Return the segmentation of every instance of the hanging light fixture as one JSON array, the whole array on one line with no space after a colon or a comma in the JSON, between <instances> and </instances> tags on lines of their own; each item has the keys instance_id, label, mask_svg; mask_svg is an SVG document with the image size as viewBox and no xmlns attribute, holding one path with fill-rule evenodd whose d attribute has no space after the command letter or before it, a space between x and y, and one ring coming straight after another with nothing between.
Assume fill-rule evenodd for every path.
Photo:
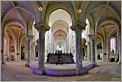
<instances>
[{"instance_id":1,"label":"hanging light fixture","mask_svg":"<svg viewBox=\"0 0 122 82\"><path fill-rule=\"evenodd\" d=\"M38 6L38 10L41 11L42 11L43 7L42 9L42 6Z\"/></svg>"},{"instance_id":2,"label":"hanging light fixture","mask_svg":"<svg viewBox=\"0 0 122 82\"><path fill-rule=\"evenodd\" d=\"M78 11L76 12L81 13L81 9L80 8L76 10Z\"/></svg>"}]
</instances>

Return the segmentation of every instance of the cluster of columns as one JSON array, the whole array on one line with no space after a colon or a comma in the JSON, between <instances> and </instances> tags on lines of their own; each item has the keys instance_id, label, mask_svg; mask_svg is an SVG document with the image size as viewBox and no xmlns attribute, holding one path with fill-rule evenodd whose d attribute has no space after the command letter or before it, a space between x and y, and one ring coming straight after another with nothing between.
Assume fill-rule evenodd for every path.
<instances>
[{"instance_id":1,"label":"cluster of columns","mask_svg":"<svg viewBox=\"0 0 122 82\"><path fill-rule=\"evenodd\" d=\"M95 44L96 34L93 34L89 35L90 42L89 40L88 44L88 53L89 51L88 57L88 61L92 61L94 65L95 67L96 65L96 60L95 62L96 58L95 59L96 55L95 51L96 53L95 49L96 50L95 48ZM104 54L105 53L108 51L108 55L109 53L110 54L110 51L108 45L109 47L109 43L104 42L103 44L104 46L103 45L103 60L104 62L108 62L109 56L109 55L107 56L107 54ZM117 49L118 50L120 51L119 52L117 51L119 54L119 59L118 63L122 62L121 61L120 57L121 59L121 50L119 50L120 49L122 48L120 48L121 46L118 46ZM119 39L117 45L119 44L120 45L121 43L120 37L121 36L117 35ZM108 57L108 59L106 58ZM119 43L119 41L120 41L120 42ZM109 50L107 50L107 49L108 49ZM118 55L118 54L117 53L117 55Z\"/></svg>"},{"instance_id":2,"label":"cluster of columns","mask_svg":"<svg viewBox=\"0 0 122 82\"><path fill-rule=\"evenodd\" d=\"M44 26L44 23L37 23L36 22L35 27L38 31L39 33L39 40L38 44L39 42L38 55L38 68L44 68L44 61L45 47L45 32L49 30L49 28L45 27L46 23ZM82 38L81 40L82 36L81 37L82 33L82 30L85 29L86 25L86 23L84 22L79 22L81 23L76 23L74 27L72 28L75 32L76 34L76 66L78 69L82 68ZM89 44L89 48L90 48L89 51L89 61L91 61L91 57L92 57L92 61L95 65L96 61L95 63L95 39L96 35L94 33L93 35L89 35L89 39L90 38L92 42L92 46L90 47L90 42ZM30 53L31 55L30 50L31 45L30 43L34 36L32 35L28 35L26 36L27 38L28 51L27 56L27 64L26 62L25 66L29 67L30 61ZM4 60L3 51L1 51L2 55L2 63L4 63ZM90 54L90 50L92 49L92 51ZM2 36L4 36L3 33ZM2 40L3 42L3 39Z\"/></svg>"},{"instance_id":3,"label":"cluster of columns","mask_svg":"<svg viewBox=\"0 0 122 82\"><path fill-rule=\"evenodd\" d=\"M30 56L31 52L30 54L31 49L30 51L31 45L31 40L32 40L34 36L32 35L28 35L26 36L27 38L27 43L28 47L27 60L27 64L26 62L25 66L29 67L30 61ZM2 40L2 44L1 57L1 63L4 64L5 63L4 54L4 32L1 32L2 37L1 42ZM18 57L21 57L19 53L19 47L20 47L18 43L20 42L18 40L16 43L16 49L17 47L16 51L17 49L16 54L17 52L16 56L18 62L19 61Z\"/></svg>"},{"instance_id":4,"label":"cluster of columns","mask_svg":"<svg viewBox=\"0 0 122 82\"><path fill-rule=\"evenodd\" d=\"M82 56L83 58L82 53L82 31L85 30L86 24L85 22L75 22L77 23L70 28L75 31L76 35L76 67L77 69L81 69L82 67ZM89 51L88 56L88 60L91 61L92 61L94 67L95 65L96 67L95 54L95 44L96 34L91 34L90 36L89 34L89 39L92 41L88 42L89 49L87 50Z\"/></svg>"},{"instance_id":5,"label":"cluster of columns","mask_svg":"<svg viewBox=\"0 0 122 82\"><path fill-rule=\"evenodd\" d=\"M45 32L49 30L49 28L45 27L46 23L45 25L41 23L37 23L36 22L35 27L38 31L39 33L39 40L38 45L39 43L38 54L38 65L37 69L39 69L38 73L40 70L42 75L43 73L44 75L44 58L45 52L44 54L45 50ZM81 38L82 30L85 29L86 25L86 23L84 22L79 22L81 23L76 23L73 27L72 25L72 30L74 30L76 34L76 68L79 70L83 68L82 65L82 39Z\"/></svg>"},{"instance_id":6,"label":"cluster of columns","mask_svg":"<svg viewBox=\"0 0 122 82\"><path fill-rule=\"evenodd\" d=\"M44 73L44 62L45 48L45 32L49 30L49 28L45 27L46 23L45 25L41 23L37 23L36 22L35 27L38 31L39 33L39 39L38 46L39 44L38 51L38 69L41 70L42 74ZM82 22L78 23L80 22L77 23L73 26L70 28L75 31L76 35L76 68L79 70L83 68L82 65L82 38L81 40L82 36L81 37L82 33L82 32L85 28L86 27L86 23L84 22ZM95 65L95 35L89 35L89 36L92 41L92 49L93 47L92 56L93 62Z\"/></svg>"}]
</instances>

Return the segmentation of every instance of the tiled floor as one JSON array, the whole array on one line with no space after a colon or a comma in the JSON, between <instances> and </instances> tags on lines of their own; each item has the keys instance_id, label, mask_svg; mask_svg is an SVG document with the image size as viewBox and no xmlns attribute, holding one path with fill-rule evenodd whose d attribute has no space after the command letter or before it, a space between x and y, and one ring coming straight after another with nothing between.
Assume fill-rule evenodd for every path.
<instances>
[{"instance_id":1,"label":"tiled floor","mask_svg":"<svg viewBox=\"0 0 122 82\"><path fill-rule=\"evenodd\" d=\"M22 63L16 62L7 62L6 64L2 64L1 75L2 82L3 81L120 81L121 79L121 65L120 65L116 63L98 63L100 64L99 67L96 67L90 70L89 69L89 74L79 76L75 76L61 77L57 77L42 75L43 76L36 75L32 73L32 69L24 66L25 62L20 62Z\"/></svg>"}]
</instances>

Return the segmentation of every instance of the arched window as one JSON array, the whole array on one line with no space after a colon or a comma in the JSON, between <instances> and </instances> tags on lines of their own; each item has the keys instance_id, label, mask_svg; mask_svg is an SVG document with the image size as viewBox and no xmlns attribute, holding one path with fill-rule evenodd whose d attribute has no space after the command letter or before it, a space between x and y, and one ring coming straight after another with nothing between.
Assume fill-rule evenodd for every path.
<instances>
[{"instance_id":1,"label":"arched window","mask_svg":"<svg viewBox=\"0 0 122 82\"><path fill-rule=\"evenodd\" d=\"M89 33L90 27L89 21L90 20L86 19L86 24L87 24L85 28L85 30L83 30L82 34L82 38L85 38L87 42L88 39L88 35L91 33Z\"/></svg>"},{"instance_id":2,"label":"arched window","mask_svg":"<svg viewBox=\"0 0 122 82\"><path fill-rule=\"evenodd\" d=\"M111 52L110 50L111 54L114 53L115 55L116 51L116 38L114 37L113 36L110 40L110 48Z\"/></svg>"}]
</instances>

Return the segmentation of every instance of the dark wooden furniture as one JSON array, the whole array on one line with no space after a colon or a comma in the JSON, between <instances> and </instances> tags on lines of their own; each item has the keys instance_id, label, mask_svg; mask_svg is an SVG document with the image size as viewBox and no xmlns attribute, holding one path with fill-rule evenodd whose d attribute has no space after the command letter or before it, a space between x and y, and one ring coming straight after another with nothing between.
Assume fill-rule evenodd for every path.
<instances>
[{"instance_id":1,"label":"dark wooden furniture","mask_svg":"<svg viewBox=\"0 0 122 82\"><path fill-rule=\"evenodd\" d=\"M73 64L74 62L72 53L49 53L47 57L47 62L45 63L58 64Z\"/></svg>"}]
</instances>

